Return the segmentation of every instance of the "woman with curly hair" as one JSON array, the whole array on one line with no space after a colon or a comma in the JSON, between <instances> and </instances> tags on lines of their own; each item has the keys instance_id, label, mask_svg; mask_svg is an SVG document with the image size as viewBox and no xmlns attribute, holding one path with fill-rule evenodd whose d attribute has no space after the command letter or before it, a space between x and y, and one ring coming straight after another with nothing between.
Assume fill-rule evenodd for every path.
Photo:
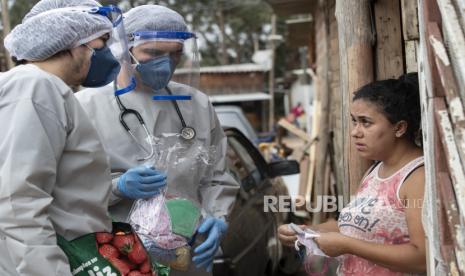
<instances>
[{"instance_id":1,"label":"woman with curly hair","mask_svg":"<svg viewBox=\"0 0 465 276\"><path fill-rule=\"evenodd\" d=\"M329 221L320 225L304 226L320 232L320 236L314 239L323 252L331 257L342 256L338 274L343 275L400 275L424 273L426 269L425 244L425 235L422 227L421 214L425 177L423 163L423 153L420 140L420 125L421 119L419 98L418 77L415 72L398 78L373 82L355 92L351 109L352 126L351 134L354 145L361 157L376 161L363 178L355 197L341 212L337 221ZM281 242L286 245L293 246L297 235L286 225L281 225L278 230Z\"/></svg>"}]
</instances>

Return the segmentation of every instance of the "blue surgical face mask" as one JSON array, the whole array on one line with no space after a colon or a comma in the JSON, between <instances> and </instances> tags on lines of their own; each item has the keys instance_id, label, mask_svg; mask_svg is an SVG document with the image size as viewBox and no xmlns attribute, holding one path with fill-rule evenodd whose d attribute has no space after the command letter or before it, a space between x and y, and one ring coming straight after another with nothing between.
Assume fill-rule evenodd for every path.
<instances>
[{"instance_id":1,"label":"blue surgical face mask","mask_svg":"<svg viewBox=\"0 0 465 276\"><path fill-rule=\"evenodd\" d=\"M110 83L115 80L120 70L120 64L116 58L115 58L110 49L106 46L100 49L93 49L86 45L88 47L93 51L90 68L86 78L82 85L82 86L87 87L99 87L104 86Z\"/></svg>"},{"instance_id":2,"label":"blue surgical face mask","mask_svg":"<svg viewBox=\"0 0 465 276\"><path fill-rule=\"evenodd\" d=\"M156 91L160 90L166 87L171 79L174 71L174 67L169 56L168 55L159 57L143 63L138 63L136 66L136 70L139 72L141 80L144 84Z\"/></svg>"}]
</instances>

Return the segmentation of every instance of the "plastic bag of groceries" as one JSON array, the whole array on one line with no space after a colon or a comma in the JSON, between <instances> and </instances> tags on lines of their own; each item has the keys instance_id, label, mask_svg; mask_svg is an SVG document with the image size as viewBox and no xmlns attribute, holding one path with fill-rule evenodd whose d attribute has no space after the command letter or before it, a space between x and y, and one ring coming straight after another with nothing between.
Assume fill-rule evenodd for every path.
<instances>
[{"instance_id":1,"label":"plastic bag of groceries","mask_svg":"<svg viewBox=\"0 0 465 276\"><path fill-rule=\"evenodd\" d=\"M168 265L173 269L185 271L189 267L191 258L190 253L190 242L199 225L201 218L204 213L201 206L198 188L210 179L217 154L216 147L205 147L202 142L195 139L185 140L178 134L166 134L159 137L152 137L155 151L154 157L145 164L167 175L167 186L163 192L149 199L140 199L135 202L129 215L128 221L139 235L150 254L155 261Z\"/></svg>"}]
</instances>

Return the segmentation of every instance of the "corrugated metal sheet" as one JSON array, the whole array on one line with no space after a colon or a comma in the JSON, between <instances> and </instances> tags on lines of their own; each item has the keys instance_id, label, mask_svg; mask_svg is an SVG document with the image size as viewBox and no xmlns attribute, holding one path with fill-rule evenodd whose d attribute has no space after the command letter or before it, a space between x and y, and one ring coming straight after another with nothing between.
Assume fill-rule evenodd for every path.
<instances>
[{"instance_id":1,"label":"corrugated metal sheet","mask_svg":"<svg viewBox=\"0 0 465 276\"><path fill-rule=\"evenodd\" d=\"M237 64L218 66L200 67L200 74L215 74L234 73L238 73L261 72L267 72L271 69L266 65L257 64L253 63L247 63L243 64ZM186 69L180 68L175 71L175 74L181 74L190 72L191 69Z\"/></svg>"},{"instance_id":2,"label":"corrugated metal sheet","mask_svg":"<svg viewBox=\"0 0 465 276\"><path fill-rule=\"evenodd\" d=\"M234 102L255 101L259 101L270 100L271 96L268 94L261 92L257 92L255 93L239 94L217 95L213 95L209 96L211 102L214 103L221 103Z\"/></svg>"}]
</instances>

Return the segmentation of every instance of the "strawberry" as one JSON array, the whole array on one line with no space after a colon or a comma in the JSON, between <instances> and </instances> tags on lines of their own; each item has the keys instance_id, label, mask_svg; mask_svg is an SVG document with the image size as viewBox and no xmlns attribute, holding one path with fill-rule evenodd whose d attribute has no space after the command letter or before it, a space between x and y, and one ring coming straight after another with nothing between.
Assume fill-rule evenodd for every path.
<instances>
[{"instance_id":1,"label":"strawberry","mask_svg":"<svg viewBox=\"0 0 465 276\"><path fill-rule=\"evenodd\" d=\"M98 251L99 251L100 255L107 259L112 258L117 258L119 255L119 253L117 249L111 245L109 244L105 244L101 246Z\"/></svg>"},{"instance_id":2,"label":"strawberry","mask_svg":"<svg viewBox=\"0 0 465 276\"><path fill-rule=\"evenodd\" d=\"M130 276L157 276L157 274L155 273L150 273L152 272L147 273L143 273L139 271L135 270L133 271L132 271L127 275Z\"/></svg>"},{"instance_id":3,"label":"strawberry","mask_svg":"<svg viewBox=\"0 0 465 276\"><path fill-rule=\"evenodd\" d=\"M147 254L144 247L143 246L137 237L136 235L134 244L132 248L128 253L128 257L130 261L136 264L140 264L144 262L147 258Z\"/></svg>"},{"instance_id":4,"label":"strawberry","mask_svg":"<svg viewBox=\"0 0 465 276\"><path fill-rule=\"evenodd\" d=\"M137 269L138 269L138 265L134 263L127 258L128 257L123 255L119 257L121 258L119 259L121 259L128 263L129 266L131 271Z\"/></svg>"},{"instance_id":5,"label":"strawberry","mask_svg":"<svg viewBox=\"0 0 465 276\"><path fill-rule=\"evenodd\" d=\"M143 262L139 269L143 273L147 273L151 271L151 265L150 260L145 260L147 261Z\"/></svg>"},{"instance_id":6,"label":"strawberry","mask_svg":"<svg viewBox=\"0 0 465 276\"><path fill-rule=\"evenodd\" d=\"M125 235L115 235L113 239L112 244L114 246L122 253L126 255L127 253L131 251L134 244L134 237L132 234L129 234Z\"/></svg>"},{"instance_id":7,"label":"strawberry","mask_svg":"<svg viewBox=\"0 0 465 276\"><path fill-rule=\"evenodd\" d=\"M131 271L128 275L129 276L142 276L146 275L137 270L135 270Z\"/></svg>"},{"instance_id":8,"label":"strawberry","mask_svg":"<svg viewBox=\"0 0 465 276\"><path fill-rule=\"evenodd\" d=\"M111 233L101 232L95 234L97 242L100 244L108 243L113 239L113 235Z\"/></svg>"},{"instance_id":9,"label":"strawberry","mask_svg":"<svg viewBox=\"0 0 465 276\"><path fill-rule=\"evenodd\" d=\"M126 276L130 271L130 267L128 263L126 261L116 258L110 258L109 261L114 267L118 269L118 271L123 275L121 276Z\"/></svg>"}]
</instances>

